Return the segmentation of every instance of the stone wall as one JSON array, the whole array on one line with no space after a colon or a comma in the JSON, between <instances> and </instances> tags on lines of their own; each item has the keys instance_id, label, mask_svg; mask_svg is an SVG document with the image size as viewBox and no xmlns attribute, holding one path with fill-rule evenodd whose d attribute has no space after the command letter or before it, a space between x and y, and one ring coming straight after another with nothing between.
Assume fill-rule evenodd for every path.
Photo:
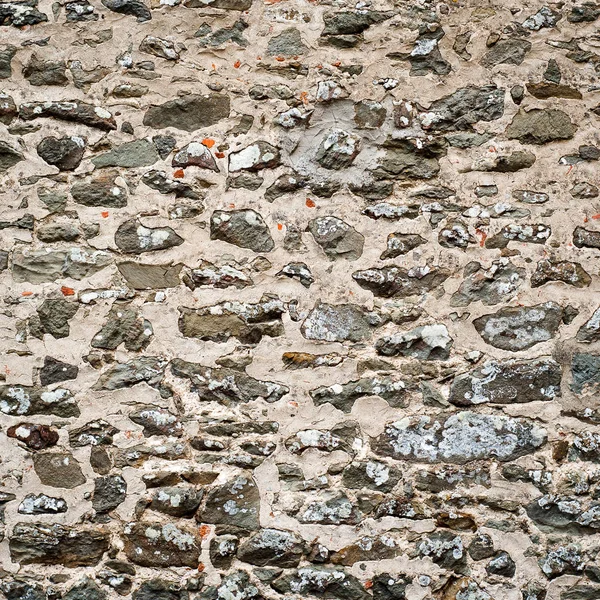
<instances>
[{"instance_id":1,"label":"stone wall","mask_svg":"<svg viewBox=\"0 0 600 600\"><path fill-rule=\"evenodd\" d=\"M501 0L126 0L0 0L0 517L0 595L8 600L592 600L600 599L600 314L599 303L600 4Z\"/></svg>"}]
</instances>

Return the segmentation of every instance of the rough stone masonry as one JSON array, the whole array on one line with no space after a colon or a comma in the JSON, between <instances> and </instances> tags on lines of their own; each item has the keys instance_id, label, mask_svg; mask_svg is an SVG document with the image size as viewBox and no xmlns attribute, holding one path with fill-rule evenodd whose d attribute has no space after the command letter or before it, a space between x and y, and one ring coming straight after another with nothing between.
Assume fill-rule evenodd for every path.
<instances>
[{"instance_id":1,"label":"rough stone masonry","mask_svg":"<svg viewBox=\"0 0 600 600\"><path fill-rule=\"evenodd\" d=\"M480 0L0 0L0 598L19 600L599 600L600 587L600 4L590 1Z\"/></svg>"}]
</instances>

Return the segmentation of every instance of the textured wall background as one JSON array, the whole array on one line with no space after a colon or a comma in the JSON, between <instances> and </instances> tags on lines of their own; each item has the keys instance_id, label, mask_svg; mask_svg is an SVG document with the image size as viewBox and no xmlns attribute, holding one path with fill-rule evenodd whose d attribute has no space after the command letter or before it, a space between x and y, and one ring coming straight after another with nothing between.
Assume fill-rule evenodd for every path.
<instances>
[{"instance_id":1,"label":"textured wall background","mask_svg":"<svg viewBox=\"0 0 600 600\"><path fill-rule=\"evenodd\" d=\"M371 1L151 0L0 1L0 98L0 348L0 504L2 519L0 591L8 600L266 600L315 598L353 600L592 600L600 598L600 402L599 226L599 3L484 1Z\"/></svg>"}]
</instances>

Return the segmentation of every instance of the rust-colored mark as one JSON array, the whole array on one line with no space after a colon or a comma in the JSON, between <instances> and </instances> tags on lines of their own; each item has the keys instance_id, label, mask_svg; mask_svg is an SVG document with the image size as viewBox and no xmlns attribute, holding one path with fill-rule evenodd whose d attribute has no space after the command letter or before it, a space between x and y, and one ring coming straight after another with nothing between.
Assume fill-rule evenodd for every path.
<instances>
[{"instance_id":1,"label":"rust-colored mark","mask_svg":"<svg viewBox=\"0 0 600 600\"><path fill-rule=\"evenodd\" d=\"M312 199L308 198L306 200L306 206L310 208L314 208L316 205L316 204Z\"/></svg>"},{"instance_id":2,"label":"rust-colored mark","mask_svg":"<svg viewBox=\"0 0 600 600\"><path fill-rule=\"evenodd\" d=\"M73 296L75 293L74 289L66 286L62 286L61 289L62 294L65 296Z\"/></svg>"}]
</instances>

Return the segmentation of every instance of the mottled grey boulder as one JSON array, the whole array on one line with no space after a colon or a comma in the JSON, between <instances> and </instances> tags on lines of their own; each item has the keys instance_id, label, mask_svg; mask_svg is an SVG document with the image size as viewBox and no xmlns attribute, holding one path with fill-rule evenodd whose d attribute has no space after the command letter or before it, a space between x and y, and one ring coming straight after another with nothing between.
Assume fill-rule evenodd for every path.
<instances>
[{"instance_id":1,"label":"mottled grey boulder","mask_svg":"<svg viewBox=\"0 0 600 600\"><path fill-rule=\"evenodd\" d=\"M360 137L339 129L332 129L322 141L315 155L315 159L319 165L326 169L333 170L339 170L349 168L360 151Z\"/></svg>"},{"instance_id":2,"label":"mottled grey boulder","mask_svg":"<svg viewBox=\"0 0 600 600\"><path fill-rule=\"evenodd\" d=\"M47 163L51 165L56 166L62 171L67 171L76 169L82 160L85 149L85 140L80 137L74 136L60 138L52 137L45 137L37 146L37 151L40 157Z\"/></svg>"},{"instance_id":3,"label":"mottled grey boulder","mask_svg":"<svg viewBox=\"0 0 600 600\"><path fill-rule=\"evenodd\" d=\"M162 487L158 488L154 491L149 499L147 506L150 509L171 516L181 518L188 518L193 517L201 502L203 495L203 490L188 486L175 486L173 487Z\"/></svg>"},{"instance_id":4,"label":"mottled grey boulder","mask_svg":"<svg viewBox=\"0 0 600 600\"><path fill-rule=\"evenodd\" d=\"M10 536L9 545L12 560L21 564L63 565L70 568L84 566L93 566L98 564L109 547L109 533L102 528L79 526L79 527L42 523L17 523L14 527Z\"/></svg>"},{"instance_id":5,"label":"mottled grey boulder","mask_svg":"<svg viewBox=\"0 0 600 600\"><path fill-rule=\"evenodd\" d=\"M63 498L51 497L44 494L34 495L36 494L28 494L19 505L17 512L21 514L35 515L40 514L57 514L66 512L68 507L66 502Z\"/></svg>"},{"instance_id":6,"label":"mottled grey boulder","mask_svg":"<svg viewBox=\"0 0 600 600\"><path fill-rule=\"evenodd\" d=\"M279 149L265 141L260 140L238 151L229 154L229 173L246 170L251 171L255 171L274 168L278 166L281 158Z\"/></svg>"},{"instance_id":7,"label":"mottled grey boulder","mask_svg":"<svg viewBox=\"0 0 600 600\"><path fill-rule=\"evenodd\" d=\"M258 343L265 336L276 337L284 334L282 316L285 311L285 307L282 301L276 296L264 295L258 303L225 302L218 305L195 309L180 307L179 329L185 337L196 337L200 339L218 342L226 342L230 337L235 337L243 343L250 344Z\"/></svg>"},{"instance_id":8,"label":"mottled grey boulder","mask_svg":"<svg viewBox=\"0 0 600 600\"><path fill-rule=\"evenodd\" d=\"M506 129L505 133L509 139L518 139L521 143L532 144L545 144L553 141L571 139L574 135L578 128L576 124L572 123L568 115L563 111L556 109L532 109L528 111L519 111Z\"/></svg>"},{"instance_id":9,"label":"mottled grey boulder","mask_svg":"<svg viewBox=\"0 0 600 600\"><path fill-rule=\"evenodd\" d=\"M176 287L180 284L179 274L183 266L181 263L173 265L147 264L126 261L117 264L117 268L126 281L129 286L136 290L153 289L162 289Z\"/></svg>"},{"instance_id":10,"label":"mottled grey boulder","mask_svg":"<svg viewBox=\"0 0 600 600\"><path fill-rule=\"evenodd\" d=\"M128 559L133 563L145 567L163 568L170 567L188 567L196 569L198 565L199 559L201 538L196 528L169 522L163 524L158 522L144 521L126 524L123 531L125 545L124 549Z\"/></svg>"},{"instance_id":11,"label":"mottled grey boulder","mask_svg":"<svg viewBox=\"0 0 600 600\"><path fill-rule=\"evenodd\" d=\"M378 354L385 356L406 356L416 358L420 360L445 360L449 358L453 340L450 336L445 325L441 324L435 324L418 327L406 333L382 337L376 341L375 348Z\"/></svg>"},{"instance_id":12,"label":"mottled grey boulder","mask_svg":"<svg viewBox=\"0 0 600 600\"><path fill-rule=\"evenodd\" d=\"M238 403L245 403L261 399L269 403L275 403L289 392L289 387L270 381L262 381L251 377L240 371L224 367L208 367L179 359L172 359L171 368L173 374L178 377L189 378L192 383L192 390L198 394L201 401L206 402L215 401L227 405Z\"/></svg>"},{"instance_id":13,"label":"mottled grey boulder","mask_svg":"<svg viewBox=\"0 0 600 600\"><path fill-rule=\"evenodd\" d=\"M297 593L306 596L321 595L328 598L337 598L345 600L367 600L371 597L357 578L341 569L324 568L310 565L281 575L270 585L281 594Z\"/></svg>"},{"instance_id":14,"label":"mottled grey boulder","mask_svg":"<svg viewBox=\"0 0 600 600\"><path fill-rule=\"evenodd\" d=\"M472 322L477 331L487 343L497 348L514 352L524 350L542 342L552 339L557 332L563 317L563 308L554 302L548 302L534 306L512 307L503 308L492 314L481 316Z\"/></svg>"},{"instance_id":15,"label":"mottled grey boulder","mask_svg":"<svg viewBox=\"0 0 600 600\"><path fill-rule=\"evenodd\" d=\"M92 162L97 168L110 167L116 167L133 168L152 165L160 159L155 146L152 142L146 139L141 139L119 145L108 152L92 158Z\"/></svg>"},{"instance_id":16,"label":"mottled grey boulder","mask_svg":"<svg viewBox=\"0 0 600 600\"><path fill-rule=\"evenodd\" d=\"M120 225L115 233L114 239L117 246L122 252L136 254L161 250L181 245L185 241L171 227L149 227L143 226L136 218L125 221Z\"/></svg>"},{"instance_id":17,"label":"mottled grey boulder","mask_svg":"<svg viewBox=\"0 0 600 600\"><path fill-rule=\"evenodd\" d=\"M60 120L78 123L103 130L108 131L115 130L117 127L115 119L108 110L79 101L48 101L46 102L36 102L22 103L19 108L19 117L25 121L41 118L54 118Z\"/></svg>"},{"instance_id":18,"label":"mottled grey boulder","mask_svg":"<svg viewBox=\"0 0 600 600\"><path fill-rule=\"evenodd\" d=\"M50 390L33 386L13 385L1 385L0 390L0 411L5 414L13 416L41 414L54 415L65 418L79 416L80 412L71 392L58 387Z\"/></svg>"},{"instance_id":19,"label":"mottled grey boulder","mask_svg":"<svg viewBox=\"0 0 600 600\"><path fill-rule=\"evenodd\" d=\"M124 363L118 363L103 373L95 385L93 389L102 390L112 390L130 387L142 382L145 382L152 387L158 387L162 380L167 361L159 357L147 356L143 356Z\"/></svg>"},{"instance_id":20,"label":"mottled grey boulder","mask_svg":"<svg viewBox=\"0 0 600 600\"><path fill-rule=\"evenodd\" d=\"M496 120L504 115L504 98L505 90L494 85L489 85L481 87L470 86L459 89L449 95L432 102L426 112L422 113L419 118L424 129L436 131L455 131L470 130L474 124L479 122Z\"/></svg>"},{"instance_id":21,"label":"mottled grey boulder","mask_svg":"<svg viewBox=\"0 0 600 600\"><path fill-rule=\"evenodd\" d=\"M50 299L44 301L37 310L39 322L39 331L42 335L47 333L57 339L68 337L70 332L69 321L77 312L79 308L79 304L63 299Z\"/></svg>"},{"instance_id":22,"label":"mottled grey boulder","mask_svg":"<svg viewBox=\"0 0 600 600\"><path fill-rule=\"evenodd\" d=\"M0 172L5 171L9 169L24 159L23 155L19 151L15 149L5 141L0 141Z\"/></svg>"},{"instance_id":23,"label":"mottled grey boulder","mask_svg":"<svg viewBox=\"0 0 600 600\"><path fill-rule=\"evenodd\" d=\"M126 499L127 485L125 479L120 475L116 474L98 478L94 480L94 489L92 499L92 507L98 513L106 513L118 507Z\"/></svg>"},{"instance_id":24,"label":"mottled grey boulder","mask_svg":"<svg viewBox=\"0 0 600 600\"><path fill-rule=\"evenodd\" d=\"M346 413L350 413L356 400L366 396L378 396L387 401L393 407L405 407L408 403L408 394L405 383L401 380L397 380L389 377L365 377L358 380L350 381L344 384L337 383L330 386L323 386L310 391L310 395L317 407L327 402Z\"/></svg>"},{"instance_id":25,"label":"mottled grey boulder","mask_svg":"<svg viewBox=\"0 0 600 600\"><path fill-rule=\"evenodd\" d=\"M375 460L353 462L344 469L342 481L344 486L353 489L358 489L365 488L386 493L391 492L401 478L401 472L397 467Z\"/></svg>"},{"instance_id":26,"label":"mottled grey boulder","mask_svg":"<svg viewBox=\"0 0 600 600\"><path fill-rule=\"evenodd\" d=\"M307 48L302 42L300 31L293 26L282 31L280 34L273 37L269 40L267 47L267 54L270 56L274 56L291 57L301 55L305 53Z\"/></svg>"},{"instance_id":27,"label":"mottled grey boulder","mask_svg":"<svg viewBox=\"0 0 600 600\"><path fill-rule=\"evenodd\" d=\"M174 42L170 40L157 37L148 34L140 43L139 48L140 52L147 53L162 58L175 61L180 58L179 52Z\"/></svg>"},{"instance_id":28,"label":"mottled grey boulder","mask_svg":"<svg viewBox=\"0 0 600 600\"><path fill-rule=\"evenodd\" d=\"M142 0L102 0L102 4L112 11L120 14L129 15L137 17L137 21L140 23L151 20L152 16L149 8L144 3Z\"/></svg>"},{"instance_id":29,"label":"mottled grey boulder","mask_svg":"<svg viewBox=\"0 0 600 600\"><path fill-rule=\"evenodd\" d=\"M252 478L251 473L242 473L223 484L207 490L203 504L196 514L196 520L201 523L220 524L239 527L250 531L259 529L260 499L258 487Z\"/></svg>"},{"instance_id":30,"label":"mottled grey boulder","mask_svg":"<svg viewBox=\"0 0 600 600\"><path fill-rule=\"evenodd\" d=\"M237 558L243 562L262 567L271 566L282 568L292 568L297 567L305 551L305 543L299 535L290 531L268 528L260 530L252 536L240 544L237 553Z\"/></svg>"},{"instance_id":31,"label":"mottled grey boulder","mask_svg":"<svg viewBox=\"0 0 600 600\"><path fill-rule=\"evenodd\" d=\"M151 323L143 317L141 313L128 302L122 303L116 301L108 314L106 324L94 336L91 341L91 347L112 350L116 350L122 343L129 351L140 351L146 348L152 339L153 331Z\"/></svg>"},{"instance_id":32,"label":"mottled grey boulder","mask_svg":"<svg viewBox=\"0 0 600 600\"><path fill-rule=\"evenodd\" d=\"M423 294L440 287L449 276L450 272L444 269L431 268L427 266L423 267L414 267L408 270L393 266L380 267L354 272L352 276L359 286L370 291L377 297L392 298L401 298Z\"/></svg>"},{"instance_id":33,"label":"mottled grey boulder","mask_svg":"<svg viewBox=\"0 0 600 600\"><path fill-rule=\"evenodd\" d=\"M85 483L86 479L83 474L79 463L70 453L64 452L49 452L45 453L36 453L33 457L33 462L35 471L43 485L60 488L72 489Z\"/></svg>"},{"instance_id":34,"label":"mottled grey boulder","mask_svg":"<svg viewBox=\"0 0 600 600\"><path fill-rule=\"evenodd\" d=\"M167 409L152 405L143 405L138 407L128 415L129 419L135 423L143 427L143 433L145 437L150 437L156 435L160 435L181 437L184 431L183 425L178 417Z\"/></svg>"},{"instance_id":35,"label":"mottled grey boulder","mask_svg":"<svg viewBox=\"0 0 600 600\"><path fill-rule=\"evenodd\" d=\"M337 217L331 215L329 216L319 217L310 221L308 226L308 230L330 260L344 259L352 261L358 259L362 255L364 244L364 236L350 225Z\"/></svg>"},{"instance_id":36,"label":"mottled grey boulder","mask_svg":"<svg viewBox=\"0 0 600 600\"><path fill-rule=\"evenodd\" d=\"M226 211L218 210L213 212L210 223L211 227L210 231L211 239L223 241L244 248L248 248L256 252L270 252L274 247L274 242L268 228L261 215L252 209L240 209L242 210Z\"/></svg>"},{"instance_id":37,"label":"mottled grey boulder","mask_svg":"<svg viewBox=\"0 0 600 600\"><path fill-rule=\"evenodd\" d=\"M359 428L356 422L351 421L337 424L329 430L325 429L307 429L299 431L285 440L285 446L290 453L299 455L310 449L314 449L328 453L340 450L353 454L353 445L359 435Z\"/></svg>"},{"instance_id":38,"label":"mottled grey boulder","mask_svg":"<svg viewBox=\"0 0 600 600\"><path fill-rule=\"evenodd\" d=\"M531 284L532 288L539 287L549 282L562 282L577 288L582 288L590 285L592 278L579 263L567 261L556 261L545 259L538 262L535 272L531 275Z\"/></svg>"},{"instance_id":39,"label":"mottled grey boulder","mask_svg":"<svg viewBox=\"0 0 600 600\"><path fill-rule=\"evenodd\" d=\"M171 166L176 167L186 168L190 166L195 166L217 172L219 172L215 159L208 148L204 145L198 142L191 142L185 146L174 155Z\"/></svg>"},{"instance_id":40,"label":"mottled grey boulder","mask_svg":"<svg viewBox=\"0 0 600 600\"><path fill-rule=\"evenodd\" d=\"M49 356L46 356L43 365L39 371L40 383L44 386L69 380L76 379L79 371L78 366L61 361Z\"/></svg>"},{"instance_id":41,"label":"mottled grey boulder","mask_svg":"<svg viewBox=\"0 0 600 600\"><path fill-rule=\"evenodd\" d=\"M94 207L121 208L127 206L127 192L126 188L116 183L116 180L119 175L117 171L109 171L93 177L88 181L83 181L75 183L70 190L75 202L82 205Z\"/></svg>"},{"instance_id":42,"label":"mottled grey boulder","mask_svg":"<svg viewBox=\"0 0 600 600\"><path fill-rule=\"evenodd\" d=\"M501 259L493 262L489 269L485 269L481 263L473 261L466 265L463 274L463 279L458 290L452 296L450 302L451 306L468 306L473 302L480 301L487 306L498 304L509 299L514 296L525 282L524 277L526 272L524 268L515 267L508 259Z\"/></svg>"},{"instance_id":43,"label":"mottled grey boulder","mask_svg":"<svg viewBox=\"0 0 600 600\"><path fill-rule=\"evenodd\" d=\"M41 59L34 53L27 64L23 69L22 73L32 86L64 86L68 84L68 80L65 73L66 69L66 65L65 61L57 60L45 60Z\"/></svg>"},{"instance_id":44,"label":"mottled grey boulder","mask_svg":"<svg viewBox=\"0 0 600 600\"><path fill-rule=\"evenodd\" d=\"M147 110L143 120L144 125L158 129L163 129L169 127L189 132L216 124L221 120L228 117L230 113L230 98L224 94L211 93L205 96L197 95L189 95L169 101L161 105L152 107Z\"/></svg>"},{"instance_id":45,"label":"mottled grey boulder","mask_svg":"<svg viewBox=\"0 0 600 600\"><path fill-rule=\"evenodd\" d=\"M382 324L382 319L377 313L369 311L361 306L353 304L332 304L317 302L302 324L301 329L302 334L306 339L327 341L331 342L340 341L358 342L371 338L374 328Z\"/></svg>"},{"instance_id":46,"label":"mottled grey boulder","mask_svg":"<svg viewBox=\"0 0 600 600\"><path fill-rule=\"evenodd\" d=\"M449 401L453 404L459 406L471 406L488 403L497 404L507 404L540 401L550 401L561 395L560 387L562 375L562 370L559 364L551 359L537 359L530 361L521 361L511 360L499 362L495 361L490 361L466 374L460 375L455 378L450 389Z\"/></svg>"},{"instance_id":47,"label":"mottled grey boulder","mask_svg":"<svg viewBox=\"0 0 600 600\"><path fill-rule=\"evenodd\" d=\"M412 462L435 463L441 461L459 464L463 464L476 460L492 459L506 462L534 452L547 441L546 431L533 422L525 419L518 419L500 415L486 415L469 412L462 412L451 415L445 420L422 416L407 417L386 425L384 433L373 441L373 450L379 455Z\"/></svg>"},{"instance_id":48,"label":"mottled grey boulder","mask_svg":"<svg viewBox=\"0 0 600 600\"><path fill-rule=\"evenodd\" d=\"M405 254L426 243L428 241L418 234L404 234L400 232L388 234L386 245L387 249L381 254L381 260L396 258Z\"/></svg>"},{"instance_id":49,"label":"mottled grey boulder","mask_svg":"<svg viewBox=\"0 0 600 600\"><path fill-rule=\"evenodd\" d=\"M516 65L522 64L526 56L532 47L532 43L524 39L514 38L502 40L497 43L489 50L485 53L480 62L483 67L490 68L501 64Z\"/></svg>"},{"instance_id":50,"label":"mottled grey boulder","mask_svg":"<svg viewBox=\"0 0 600 600\"><path fill-rule=\"evenodd\" d=\"M588 391L594 391L597 386L600 382L600 356L584 353L577 353L573 355L571 366L572 382L571 387L572 391L578 394L582 393L585 389L589 387Z\"/></svg>"}]
</instances>

